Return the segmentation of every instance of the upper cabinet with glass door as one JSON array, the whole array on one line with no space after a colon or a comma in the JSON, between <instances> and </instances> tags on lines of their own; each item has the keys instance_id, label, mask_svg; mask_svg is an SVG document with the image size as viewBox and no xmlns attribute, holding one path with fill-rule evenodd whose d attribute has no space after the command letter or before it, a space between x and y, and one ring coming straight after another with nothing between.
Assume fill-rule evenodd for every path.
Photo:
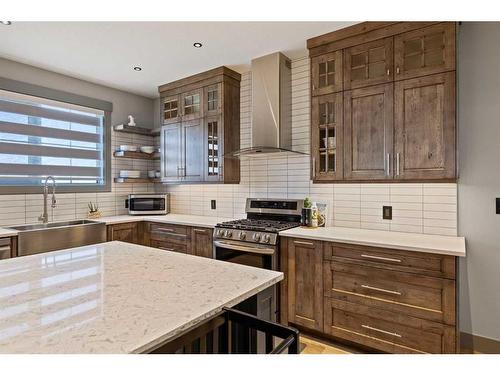
<instances>
[{"instance_id":1,"label":"upper cabinet with glass door","mask_svg":"<svg viewBox=\"0 0 500 375\"><path fill-rule=\"evenodd\" d=\"M447 22L434 25L421 29L408 32L395 36L394 43L394 53L395 79L400 80L449 71L455 70L455 24L451 22Z\"/></svg>"},{"instance_id":2,"label":"upper cabinet with glass door","mask_svg":"<svg viewBox=\"0 0 500 375\"><path fill-rule=\"evenodd\" d=\"M181 118L180 97L178 94L173 96L163 98L162 103L162 110L161 110L163 117L163 123L166 124L173 123L179 123Z\"/></svg>"},{"instance_id":3,"label":"upper cabinet with glass door","mask_svg":"<svg viewBox=\"0 0 500 375\"><path fill-rule=\"evenodd\" d=\"M220 113L222 105L222 84L209 85L211 86L204 87L203 92L203 102L205 115L209 116L213 115L217 115Z\"/></svg>"},{"instance_id":4,"label":"upper cabinet with glass door","mask_svg":"<svg viewBox=\"0 0 500 375\"><path fill-rule=\"evenodd\" d=\"M182 119L187 121L197 119L203 117L203 112L202 91L201 89L197 89L192 91L187 92L181 95L182 101L181 99L182 105Z\"/></svg>"},{"instance_id":5,"label":"upper cabinet with glass door","mask_svg":"<svg viewBox=\"0 0 500 375\"><path fill-rule=\"evenodd\" d=\"M342 91L343 87L342 74L342 50L333 52L312 58L311 61L311 65L312 95L314 96L327 94Z\"/></svg>"}]
</instances>

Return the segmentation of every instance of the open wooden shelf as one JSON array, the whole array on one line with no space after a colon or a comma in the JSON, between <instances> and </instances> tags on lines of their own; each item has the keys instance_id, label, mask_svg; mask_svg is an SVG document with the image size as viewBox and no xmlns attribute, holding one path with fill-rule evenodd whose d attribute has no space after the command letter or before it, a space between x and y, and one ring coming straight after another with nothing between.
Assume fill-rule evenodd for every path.
<instances>
[{"instance_id":1,"label":"open wooden shelf","mask_svg":"<svg viewBox=\"0 0 500 375\"><path fill-rule=\"evenodd\" d=\"M114 182L117 183L158 183L162 181L158 178L126 178L116 177L118 178L114 178Z\"/></svg>"},{"instance_id":2,"label":"open wooden shelf","mask_svg":"<svg viewBox=\"0 0 500 375\"><path fill-rule=\"evenodd\" d=\"M160 158L160 153L156 152L149 154L138 151L115 151L114 154L115 157L120 158L142 159L145 160L159 160Z\"/></svg>"},{"instance_id":3,"label":"open wooden shelf","mask_svg":"<svg viewBox=\"0 0 500 375\"><path fill-rule=\"evenodd\" d=\"M160 130L158 129L145 128L136 126L132 126L124 125L122 129L117 129L113 127L114 131L119 132L126 133L143 135L150 136L157 136L160 134Z\"/></svg>"}]
</instances>

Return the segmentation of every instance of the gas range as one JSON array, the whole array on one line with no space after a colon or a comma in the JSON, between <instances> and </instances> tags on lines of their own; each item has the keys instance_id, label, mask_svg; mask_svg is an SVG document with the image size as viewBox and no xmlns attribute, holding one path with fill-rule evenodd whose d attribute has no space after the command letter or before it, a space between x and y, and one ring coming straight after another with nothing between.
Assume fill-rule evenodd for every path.
<instances>
[{"instance_id":1,"label":"gas range","mask_svg":"<svg viewBox=\"0 0 500 375\"><path fill-rule=\"evenodd\" d=\"M301 212L303 205L303 200L279 199L248 198L246 204L246 210L247 218L225 222L217 224L214 233L214 239L223 239L258 244L273 245L277 245L278 241L278 234L280 231L300 226Z\"/></svg>"}]
</instances>

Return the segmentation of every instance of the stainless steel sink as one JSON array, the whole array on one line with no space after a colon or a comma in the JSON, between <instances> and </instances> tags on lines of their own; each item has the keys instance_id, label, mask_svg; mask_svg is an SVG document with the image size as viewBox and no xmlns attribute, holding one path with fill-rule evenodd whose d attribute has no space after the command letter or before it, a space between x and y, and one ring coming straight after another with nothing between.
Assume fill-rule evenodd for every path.
<instances>
[{"instance_id":1,"label":"stainless steel sink","mask_svg":"<svg viewBox=\"0 0 500 375\"><path fill-rule=\"evenodd\" d=\"M67 221L28 225L13 226L8 229L18 230L18 256L28 255L81 246L104 242L106 241L106 227L105 223L89 220L75 220L71 221Z\"/></svg>"}]
</instances>

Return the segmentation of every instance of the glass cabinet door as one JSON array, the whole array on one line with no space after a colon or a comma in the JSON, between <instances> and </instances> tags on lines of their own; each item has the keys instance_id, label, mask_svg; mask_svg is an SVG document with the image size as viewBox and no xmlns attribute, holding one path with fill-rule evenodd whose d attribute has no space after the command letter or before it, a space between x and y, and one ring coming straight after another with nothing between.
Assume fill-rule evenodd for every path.
<instances>
[{"instance_id":1,"label":"glass cabinet door","mask_svg":"<svg viewBox=\"0 0 500 375\"><path fill-rule=\"evenodd\" d=\"M395 76L396 80L406 79L421 76L438 73L455 69L455 23L448 22L431 26L421 29L404 33L395 37L394 46Z\"/></svg>"},{"instance_id":2,"label":"glass cabinet door","mask_svg":"<svg viewBox=\"0 0 500 375\"><path fill-rule=\"evenodd\" d=\"M205 145L206 153L205 151L206 175L206 180L211 181L219 181L222 177L222 156L221 133L221 127L220 116L210 116L205 119Z\"/></svg>"},{"instance_id":3,"label":"glass cabinet door","mask_svg":"<svg viewBox=\"0 0 500 375\"><path fill-rule=\"evenodd\" d=\"M201 118L203 114L202 111L202 90L198 90L182 94L182 112L183 120L190 120L194 119Z\"/></svg>"},{"instance_id":4,"label":"glass cabinet door","mask_svg":"<svg viewBox=\"0 0 500 375\"><path fill-rule=\"evenodd\" d=\"M179 122L181 117L180 104L180 100L179 96L172 96L163 98L162 102L162 106L163 122L165 124L171 123L175 123Z\"/></svg>"},{"instance_id":5,"label":"glass cabinet door","mask_svg":"<svg viewBox=\"0 0 500 375\"><path fill-rule=\"evenodd\" d=\"M342 148L343 142L343 127L342 96L341 92L317 97L313 97L312 104L312 177L314 181L342 179L343 175L343 152Z\"/></svg>"},{"instance_id":6,"label":"glass cabinet door","mask_svg":"<svg viewBox=\"0 0 500 375\"><path fill-rule=\"evenodd\" d=\"M222 88L221 84L214 85L208 86L204 88L204 101L205 115L215 115L219 114L221 110Z\"/></svg>"},{"instance_id":7,"label":"glass cabinet door","mask_svg":"<svg viewBox=\"0 0 500 375\"><path fill-rule=\"evenodd\" d=\"M342 50L311 58L312 90L312 96L328 94L341 91L343 90L342 69Z\"/></svg>"}]
</instances>

